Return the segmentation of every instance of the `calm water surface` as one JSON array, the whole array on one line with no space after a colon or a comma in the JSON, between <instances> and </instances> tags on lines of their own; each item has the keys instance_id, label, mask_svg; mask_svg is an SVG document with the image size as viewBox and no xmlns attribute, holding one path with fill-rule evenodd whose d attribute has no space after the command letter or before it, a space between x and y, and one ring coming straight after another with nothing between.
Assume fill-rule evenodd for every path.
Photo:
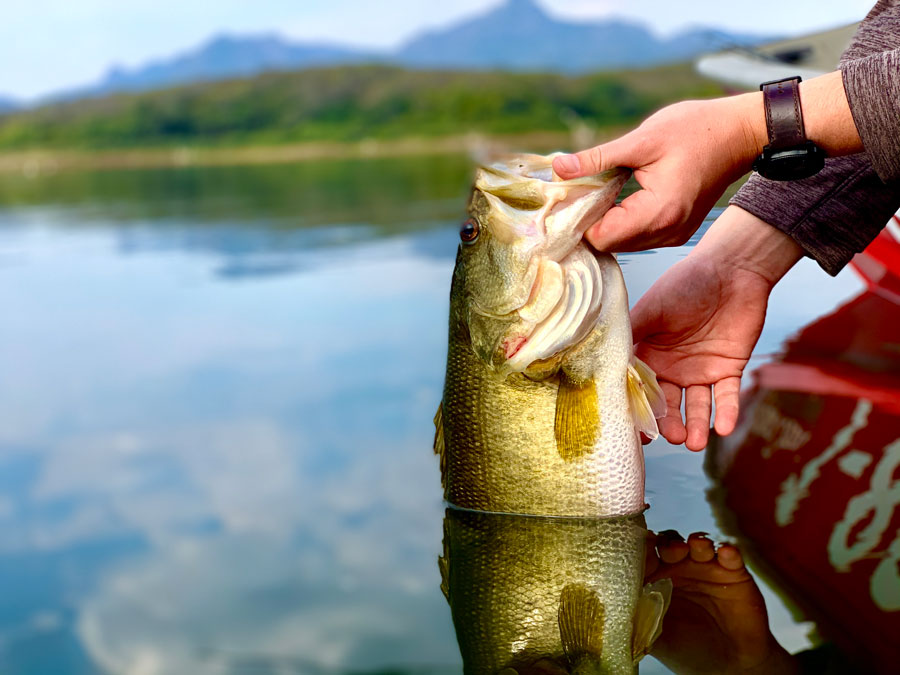
<instances>
[{"instance_id":1,"label":"calm water surface","mask_svg":"<svg viewBox=\"0 0 900 675\"><path fill-rule=\"evenodd\" d=\"M459 672L461 662L436 563L441 547L443 509L431 422L442 386L448 289L470 170L468 161L443 158L230 169L116 172L0 180L0 672L73 674ZM720 533L706 500L702 456L657 440L647 448L648 527ZM831 280L808 261L795 268L776 291L754 365L779 349L786 337L862 289L850 270ZM621 258L632 301L693 245ZM793 652L808 644L809 625L796 623L774 594L766 590L773 631ZM656 660L646 659L641 672L667 672Z\"/></svg>"}]
</instances>

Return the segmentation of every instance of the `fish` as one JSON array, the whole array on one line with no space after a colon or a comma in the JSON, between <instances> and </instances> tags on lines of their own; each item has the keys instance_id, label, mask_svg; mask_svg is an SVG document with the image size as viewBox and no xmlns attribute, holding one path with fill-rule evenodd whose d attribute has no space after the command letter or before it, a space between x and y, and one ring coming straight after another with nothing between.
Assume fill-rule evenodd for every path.
<instances>
[{"instance_id":1,"label":"fish","mask_svg":"<svg viewBox=\"0 0 900 675\"><path fill-rule=\"evenodd\" d=\"M644 510L644 461L640 433L654 439L658 434L656 419L666 412L665 400L652 370L634 356L627 292L615 255L594 250L583 239L584 232L612 207L631 171L618 167L590 177L559 181L551 169L553 156L519 154L478 166L464 221L451 282L447 360L442 399L435 417L435 451L439 456L445 501L457 507L489 512L578 517L606 517L632 514Z\"/></svg>"},{"instance_id":2,"label":"fish","mask_svg":"<svg viewBox=\"0 0 900 675\"><path fill-rule=\"evenodd\" d=\"M445 511L443 550L438 562L441 575L441 589L448 602L466 675L590 675L634 673L640 660L648 653L660 633L672 593L671 578L643 584L648 535L643 514L612 518L555 518L488 513L450 508Z\"/></svg>"}]
</instances>

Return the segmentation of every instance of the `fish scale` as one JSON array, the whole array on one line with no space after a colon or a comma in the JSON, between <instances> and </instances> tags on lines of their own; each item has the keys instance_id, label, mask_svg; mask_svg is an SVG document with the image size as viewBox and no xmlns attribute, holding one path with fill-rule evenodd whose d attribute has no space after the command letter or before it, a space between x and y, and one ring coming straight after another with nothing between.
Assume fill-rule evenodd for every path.
<instances>
[{"instance_id":1,"label":"fish scale","mask_svg":"<svg viewBox=\"0 0 900 675\"><path fill-rule=\"evenodd\" d=\"M604 306L599 324L578 347L591 352L593 379L601 404L599 412L599 433L593 453L572 462L560 457L555 436L555 416L560 379L558 375L536 382L519 373L502 378L475 355L467 336L465 311L458 293L451 309L451 326L442 410L444 439L445 497L450 503L467 508L496 512L567 516L599 516L622 515L643 510L644 457L627 395L626 380L632 349L624 283L618 266L609 254L599 254L599 260L604 281Z\"/></svg>"},{"instance_id":2,"label":"fish scale","mask_svg":"<svg viewBox=\"0 0 900 675\"><path fill-rule=\"evenodd\" d=\"M500 675L564 671L580 675L631 673L657 637L671 588L642 584L646 530L643 525L644 465L640 433L657 434L655 416L665 411L664 400L651 370L634 357L627 295L621 270L612 254L594 252L581 240L585 230L611 207L629 172L619 169L572 181L551 181L550 157L520 156L478 171L456 261L451 287L446 377L442 401L435 418L435 443L446 501L467 511L447 510L440 585L449 600L466 673Z\"/></svg>"},{"instance_id":3,"label":"fish scale","mask_svg":"<svg viewBox=\"0 0 900 675\"><path fill-rule=\"evenodd\" d=\"M566 588L586 588L600 600L607 618L600 638L604 656L594 672L634 673L632 637L633 612L643 587L643 558L647 533L642 515L609 519L552 519L448 510L445 516L442 564L445 586L466 674L495 674L506 668L525 669L542 658L564 663L559 621L560 598Z\"/></svg>"},{"instance_id":4,"label":"fish scale","mask_svg":"<svg viewBox=\"0 0 900 675\"><path fill-rule=\"evenodd\" d=\"M536 383L519 374L502 379L486 368L465 343L454 339L449 345L446 383L443 401L445 457L445 497L451 503L461 507L494 512L568 516L630 514L643 509L643 462L624 388L598 386L600 399L608 403L600 421L604 444L597 452L579 461L567 462L558 454L554 432L554 421L558 384L555 378ZM624 364L620 369L623 382L626 375Z\"/></svg>"}]
</instances>

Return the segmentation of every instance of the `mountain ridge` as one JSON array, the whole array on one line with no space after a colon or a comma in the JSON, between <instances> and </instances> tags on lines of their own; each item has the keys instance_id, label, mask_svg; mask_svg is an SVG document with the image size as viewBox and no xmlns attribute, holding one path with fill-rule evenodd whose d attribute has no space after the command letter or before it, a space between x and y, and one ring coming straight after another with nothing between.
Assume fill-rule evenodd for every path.
<instances>
[{"instance_id":1,"label":"mountain ridge","mask_svg":"<svg viewBox=\"0 0 900 675\"><path fill-rule=\"evenodd\" d=\"M20 106L19 101L15 98L3 95L0 95L0 114L11 112L17 110Z\"/></svg>"},{"instance_id":2,"label":"mountain ridge","mask_svg":"<svg viewBox=\"0 0 900 675\"><path fill-rule=\"evenodd\" d=\"M377 51L336 44L293 41L271 32L251 35L217 34L199 45L167 57L153 59L135 68L112 67L99 82L49 96L50 101L102 96L113 93L146 91L193 83L252 76L269 71L302 69L321 66L369 63L387 63L408 68L537 71L575 74L603 70L641 67L688 59L705 51L713 51L728 46L757 43L771 38L704 28L688 29L666 38L656 36L643 24L616 18L587 22L573 22L551 16L535 0L508 0L501 5L446 26L415 34L394 50Z\"/></svg>"}]
</instances>

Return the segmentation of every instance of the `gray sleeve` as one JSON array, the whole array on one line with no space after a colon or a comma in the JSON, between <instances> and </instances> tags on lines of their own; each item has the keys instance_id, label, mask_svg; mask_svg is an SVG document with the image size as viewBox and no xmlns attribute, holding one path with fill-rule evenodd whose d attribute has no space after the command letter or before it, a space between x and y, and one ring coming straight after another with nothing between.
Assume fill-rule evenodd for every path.
<instances>
[{"instance_id":1,"label":"gray sleeve","mask_svg":"<svg viewBox=\"0 0 900 675\"><path fill-rule=\"evenodd\" d=\"M754 174L730 201L792 237L827 273L835 275L876 236L900 206L900 189L887 186L882 182L866 155L860 154L826 160L825 169L815 176L803 180L784 182L771 181Z\"/></svg>"},{"instance_id":2,"label":"gray sleeve","mask_svg":"<svg viewBox=\"0 0 900 675\"><path fill-rule=\"evenodd\" d=\"M900 49L894 49L843 63L841 67L843 83L855 124L867 153L878 176L886 183L900 179Z\"/></svg>"},{"instance_id":3,"label":"gray sleeve","mask_svg":"<svg viewBox=\"0 0 900 675\"><path fill-rule=\"evenodd\" d=\"M900 206L900 166L900 14L900 0L879 0L864 20L841 59L840 67L852 114L865 148L865 153L826 160L825 169L816 176L799 181L773 182L754 174L730 202L752 213L790 236L830 274L834 275L874 238Z\"/></svg>"}]
</instances>

